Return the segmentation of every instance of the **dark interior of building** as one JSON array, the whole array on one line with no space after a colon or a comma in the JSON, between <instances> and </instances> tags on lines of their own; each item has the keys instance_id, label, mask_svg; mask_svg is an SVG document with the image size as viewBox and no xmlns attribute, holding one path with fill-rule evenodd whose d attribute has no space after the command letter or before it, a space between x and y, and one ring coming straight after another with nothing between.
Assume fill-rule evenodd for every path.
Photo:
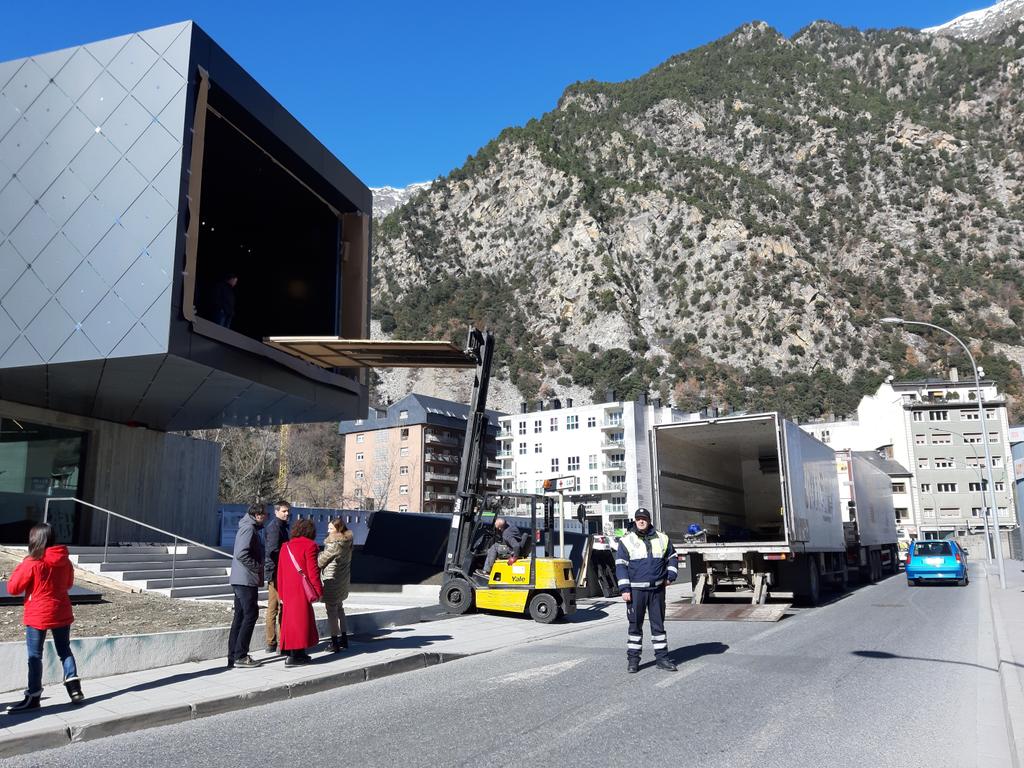
<instances>
[{"instance_id":1,"label":"dark interior of building","mask_svg":"<svg viewBox=\"0 0 1024 768\"><path fill-rule=\"evenodd\" d=\"M259 341L266 336L337 335L338 329L340 219L324 201L278 163L247 129L245 115L232 113L232 105L225 100L215 101L216 91L211 91L210 109L206 121L197 259L195 304L199 315ZM238 278L233 288L225 284L231 274Z\"/></svg>"}]
</instances>

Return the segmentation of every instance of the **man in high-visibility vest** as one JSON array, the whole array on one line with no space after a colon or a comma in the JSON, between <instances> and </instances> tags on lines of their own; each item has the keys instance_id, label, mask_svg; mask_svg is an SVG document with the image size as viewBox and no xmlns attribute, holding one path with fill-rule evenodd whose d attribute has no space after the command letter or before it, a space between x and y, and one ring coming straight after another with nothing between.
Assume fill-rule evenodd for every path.
<instances>
[{"instance_id":1,"label":"man in high-visibility vest","mask_svg":"<svg viewBox=\"0 0 1024 768\"><path fill-rule=\"evenodd\" d=\"M667 671L676 671L677 667L668 657L667 635L664 627L666 586L674 581L678 574L677 554L667 535L654 529L650 512L643 507L634 513L635 528L620 540L616 558L616 576L619 589L626 604L629 623L627 647L627 671L632 674L638 671L642 648L644 614L649 616L656 666Z\"/></svg>"}]
</instances>

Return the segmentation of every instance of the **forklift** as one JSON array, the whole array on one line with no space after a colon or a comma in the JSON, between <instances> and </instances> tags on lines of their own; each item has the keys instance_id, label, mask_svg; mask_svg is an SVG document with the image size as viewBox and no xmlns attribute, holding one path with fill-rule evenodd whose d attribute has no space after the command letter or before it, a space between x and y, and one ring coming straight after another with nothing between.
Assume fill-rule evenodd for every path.
<instances>
[{"instance_id":1,"label":"forklift","mask_svg":"<svg viewBox=\"0 0 1024 768\"><path fill-rule=\"evenodd\" d=\"M553 550L554 500L541 495L486 492L486 461L484 448L489 420L485 411L494 347L493 333L470 329L466 352L476 360L476 370L441 589L439 601L446 612L461 615L474 608L529 616L539 623L547 624L576 611L575 579L569 559L549 557ZM513 562L498 559L486 579L473 576L474 570L482 565L489 545L496 540L495 520L507 510L509 515L529 509L530 524L518 559ZM546 557L535 557L532 550L541 537L537 526L539 509L543 510Z\"/></svg>"}]
</instances>

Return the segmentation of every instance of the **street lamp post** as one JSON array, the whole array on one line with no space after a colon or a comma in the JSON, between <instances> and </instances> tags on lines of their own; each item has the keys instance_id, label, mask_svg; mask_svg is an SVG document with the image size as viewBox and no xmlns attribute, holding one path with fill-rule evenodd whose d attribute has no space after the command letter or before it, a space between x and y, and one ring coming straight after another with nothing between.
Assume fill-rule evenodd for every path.
<instances>
[{"instance_id":1,"label":"street lamp post","mask_svg":"<svg viewBox=\"0 0 1024 768\"><path fill-rule=\"evenodd\" d=\"M983 396L978 368L973 355L967 345L958 337L950 331L937 325L920 321L916 321L895 317L887 317L880 320L883 324L904 326L913 325L931 328L947 335L959 344L966 353L971 364L975 380L975 385L985 457L988 489L989 493L989 507L994 514L996 539L995 544L996 558L1001 588L1005 589L1006 585L998 513L995 494L995 487L992 471L992 462L988 436L988 428L984 409Z\"/></svg>"},{"instance_id":2,"label":"street lamp post","mask_svg":"<svg viewBox=\"0 0 1024 768\"><path fill-rule=\"evenodd\" d=\"M993 547L990 534L990 530L986 508L987 502L985 498L985 482L980 470L975 468L975 474L978 476L979 484L982 488L982 512L984 532L986 543L987 560L990 564L993 560ZM959 436L963 439L965 444L970 446L976 460L980 460L973 443L967 443L966 439L963 434L944 427L942 431ZM938 428L928 427L928 430L932 432L940 432ZM998 518L996 522L998 527Z\"/></svg>"}]
</instances>

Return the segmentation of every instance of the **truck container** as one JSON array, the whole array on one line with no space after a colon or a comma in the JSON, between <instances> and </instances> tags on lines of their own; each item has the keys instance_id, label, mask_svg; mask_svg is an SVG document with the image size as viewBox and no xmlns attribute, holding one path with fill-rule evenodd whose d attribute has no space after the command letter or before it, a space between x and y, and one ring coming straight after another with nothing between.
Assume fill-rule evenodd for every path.
<instances>
[{"instance_id":1,"label":"truck container","mask_svg":"<svg viewBox=\"0 0 1024 768\"><path fill-rule=\"evenodd\" d=\"M836 464L847 554L847 570L858 575L860 581L873 583L881 579L885 572L894 573L898 570L898 541L892 492L892 479L883 466L885 461L876 451L836 451Z\"/></svg>"},{"instance_id":2,"label":"truck container","mask_svg":"<svg viewBox=\"0 0 1024 768\"><path fill-rule=\"evenodd\" d=\"M824 583L846 585L846 550L834 450L773 412L655 426L651 434L656 525L671 537L678 551L687 555L694 592L693 603L702 603L711 595L749 598L751 603L765 603L770 597L793 598L816 605Z\"/></svg>"}]
</instances>

